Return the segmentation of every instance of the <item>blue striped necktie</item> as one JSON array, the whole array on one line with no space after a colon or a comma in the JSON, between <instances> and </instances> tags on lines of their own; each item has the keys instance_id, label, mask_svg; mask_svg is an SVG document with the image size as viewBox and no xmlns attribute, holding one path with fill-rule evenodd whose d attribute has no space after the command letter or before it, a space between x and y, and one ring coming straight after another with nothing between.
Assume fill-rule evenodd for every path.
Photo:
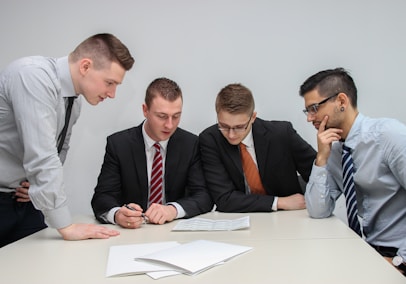
<instances>
[{"instance_id":1,"label":"blue striped necktie","mask_svg":"<svg viewBox=\"0 0 406 284\"><path fill-rule=\"evenodd\" d=\"M358 214L355 187L353 176L354 172L353 161L351 154L351 149L343 144L342 158L343 176L343 186L346 203L348 223L351 229L355 231L358 235L362 236L361 231L360 224L357 216Z\"/></svg>"}]
</instances>

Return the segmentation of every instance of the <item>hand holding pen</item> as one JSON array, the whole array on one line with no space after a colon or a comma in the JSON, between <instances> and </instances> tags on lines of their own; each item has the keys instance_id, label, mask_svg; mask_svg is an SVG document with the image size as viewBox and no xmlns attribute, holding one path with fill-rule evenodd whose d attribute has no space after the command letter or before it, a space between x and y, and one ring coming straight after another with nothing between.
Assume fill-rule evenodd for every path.
<instances>
[{"instance_id":1,"label":"hand holding pen","mask_svg":"<svg viewBox=\"0 0 406 284\"><path fill-rule=\"evenodd\" d=\"M119 210L116 211L115 216L115 222L119 225L125 228L131 228L133 229L141 227L141 225L145 223L146 219L145 214L144 216L143 210L139 205L134 203L129 203L131 204L126 204L122 206Z\"/></svg>"},{"instance_id":2,"label":"hand holding pen","mask_svg":"<svg viewBox=\"0 0 406 284\"><path fill-rule=\"evenodd\" d=\"M143 224L149 223L148 222L148 218L145 214L142 209L139 205L136 205L140 208L133 207L128 204L123 205L128 209L132 210L133 211L142 211L141 216L143 220Z\"/></svg>"}]
</instances>

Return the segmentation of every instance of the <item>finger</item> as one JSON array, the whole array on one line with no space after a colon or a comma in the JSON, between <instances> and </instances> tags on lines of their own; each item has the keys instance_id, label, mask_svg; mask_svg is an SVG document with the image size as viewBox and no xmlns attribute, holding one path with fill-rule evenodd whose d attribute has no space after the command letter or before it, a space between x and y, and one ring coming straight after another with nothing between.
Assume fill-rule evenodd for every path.
<instances>
[{"instance_id":1,"label":"finger","mask_svg":"<svg viewBox=\"0 0 406 284\"><path fill-rule=\"evenodd\" d=\"M21 186L27 188L29 188L29 182L25 181L24 181L20 183Z\"/></svg>"},{"instance_id":2,"label":"finger","mask_svg":"<svg viewBox=\"0 0 406 284\"><path fill-rule=\"evenodd\" d=\"M326 115L321 122L318 130L318 133L324 132L325 130L328 119L328 116Z\"/></svg>"},{"instance_id":3,"label":"finger","mask_svg":"<svg viewBox=\"0 0 406 284\"><path fill-rule=\"evenodd\" d=\"M109 238L110 237L116 236L120 234L118 231L108 229L106 230L98 230L94 233L92 238L105 239Z\"/></svg>"},{"instance_id":4,"label":"finger","mask_svg":"<svg viewBox=\"0 0 406 284\"><path fill-rule=\"evenodd\" d=\"M19 202L28 202L31 200L27 198L17 198L16 201Z\"/></svg>"},{"instance_id":5,"label":"finger","mask_svg":"<svg viewBox=\"0 0 406 284\"><path fill-rule=\"evenodd\" d=\"M141 211L142 213L143 210L141 206L135 203L129 203L128 205L138 211Z\"/></svg>"}]
</instances>

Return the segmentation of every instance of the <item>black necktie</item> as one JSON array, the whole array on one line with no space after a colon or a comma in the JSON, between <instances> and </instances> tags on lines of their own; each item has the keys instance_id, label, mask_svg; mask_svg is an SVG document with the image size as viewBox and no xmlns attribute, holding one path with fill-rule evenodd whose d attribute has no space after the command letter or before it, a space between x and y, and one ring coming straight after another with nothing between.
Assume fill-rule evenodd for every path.
<instances>
[{"instance_id":1,"label":"black necktie","mask_svg":"<svg viewBox=\"0 0 406 284\"><path fill-rule=\"evenodd\" d=\"M59 154L61 150L66 136L70 118L73 104L75 97L68 97L68 105L66 111L65 120L65 124L58 138L59 142L58 147L58 152Z\"/></svg>"}]
</instances>

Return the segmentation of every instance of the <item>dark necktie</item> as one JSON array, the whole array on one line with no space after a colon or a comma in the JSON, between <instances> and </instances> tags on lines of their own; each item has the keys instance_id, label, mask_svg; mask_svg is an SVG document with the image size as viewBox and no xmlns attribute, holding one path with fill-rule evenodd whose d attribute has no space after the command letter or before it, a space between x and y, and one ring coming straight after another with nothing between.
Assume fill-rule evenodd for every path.
<instances>
[{"instance_id":1,"label":"dark necktie","mask_svg":"<svg viewBox=\"0 0 406 284\"><path fill-rule=\"evenodd\" d=\"M163 200L162 185L163 181L162 156L160 146L158 142L154 144L155 149L155 153L153 161L151 174L150 187L149 206L153 203L155 203L162 204Z\"/></svg>"},{"instance_id":2,"label":"dark necktie","mask_svg":"<svg viewBox=\"0 0 406 284\"><path fill-rule=\"evenodd\" d=\"M257 166L255 164L250 154L243 143L239 143L240 149L240 151L243 169L246 180L250 189L251 193L256 194L261 194L265 195L266 193L262 184Z\"/></svg>"},{"instance_id":3,"label":"dark necktie","mask_svg":"<svg viewBox=\"0 0 406 284\"><path fill-rule=\"evenodd\" d=\"M343 186L346 203L348 223L351 229L355 231L358 235L362 236L361 231L360 224L357 216L358 214L355 187L353 176L354 172L353 160L351 156L351 149L343 144L342 158L343 176Z\"/></svg>"},{"instance_id":4,"label":"dark necktie","mask_svg":"<svg viewBox=\"0 0 406 284\"><path fill-rule=\"evenodd\" d=\"M59 143L58 144L58 154L61 151L64 143L68 128L73 104L75 97L68 97L68 103L66 111L65 119L65 123L63 128L58 138Z\"/></svg>"}]
</instances>

